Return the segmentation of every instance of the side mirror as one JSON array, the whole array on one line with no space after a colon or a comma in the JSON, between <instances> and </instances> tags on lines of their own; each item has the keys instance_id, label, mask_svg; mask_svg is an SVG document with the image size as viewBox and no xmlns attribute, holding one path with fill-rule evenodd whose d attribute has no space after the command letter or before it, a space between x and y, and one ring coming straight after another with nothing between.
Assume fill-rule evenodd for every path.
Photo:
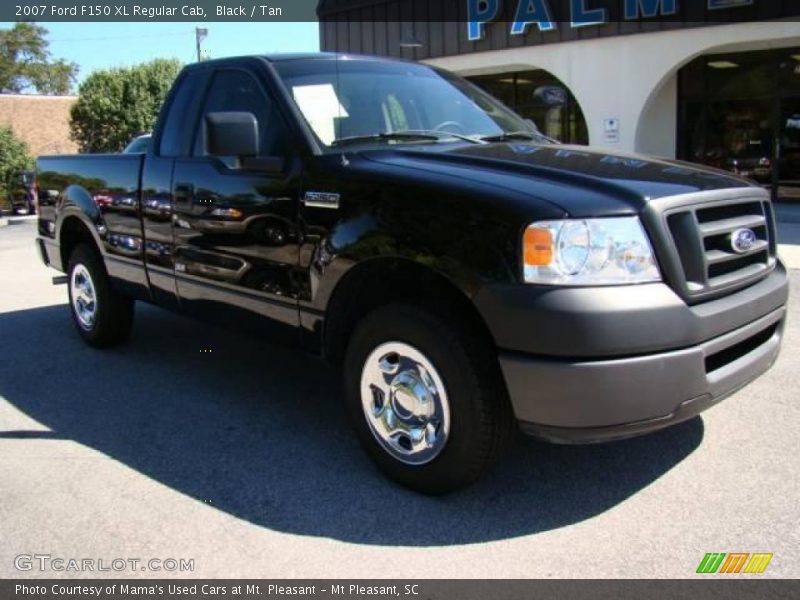
<instances>
[{"instance_id":1,"label":"side mirror","mask_svg":"<svg viewBox=\"0 0 800 600\"><path fill-rule=\"evenodd\" d=\"M259 148L259 134L258 121L252 113L246 112L217 112L206 114L204 122L204 146L205 154L211 156L245 158L257 156Z\"/></svg>"}]
</instances>

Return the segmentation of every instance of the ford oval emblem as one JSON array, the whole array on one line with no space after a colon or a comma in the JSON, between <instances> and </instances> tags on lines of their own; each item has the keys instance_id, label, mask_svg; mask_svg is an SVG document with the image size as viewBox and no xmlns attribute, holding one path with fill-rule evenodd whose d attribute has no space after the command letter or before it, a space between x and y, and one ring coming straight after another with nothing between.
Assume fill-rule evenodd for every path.
<instances>
[{"instance_id":1,"label":"ford oval emblem","mask_svg":"<svg viewBox=\"0 0 800 600\"><path fill-rule=\"evenodd\" d=\"M738 254L744 254L751 250L757 242L757 237L755 233L752 229L742 228L744 229L739 229L733 232L731 236L731 245L733 250Z\"/></svg>"}]
</instances>

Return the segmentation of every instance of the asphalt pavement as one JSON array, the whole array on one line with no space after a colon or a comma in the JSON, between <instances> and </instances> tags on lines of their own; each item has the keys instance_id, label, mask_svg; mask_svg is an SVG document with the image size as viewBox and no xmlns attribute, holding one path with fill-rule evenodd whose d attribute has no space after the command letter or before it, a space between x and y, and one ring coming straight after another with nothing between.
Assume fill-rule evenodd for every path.
<instances>
[{"instance_id":1,"label":"asphalt pavement","mask_svg":"<svg viewBox=\"0 0 800 600\"><path fill-rule=\"evenodd\" d=\"M774 368L758 381L693 421L647 437L598 446L560 447L521 438L507 459L485 479L468 490L442 498L427 498L399 488L382 477L360 450L341 409L337 373L303 354L192 321L149 306L138 305L133 338L124 347L98 352L83 345L74 331L66 308L66 287L50 285L54 272L40 265L33 243L35 224L25 218L0 229L0 547L0 577L146 577L485 578L595 577L690 578L707 552L766 552L775 554L763 577L800 576L800 306L800 271L791 272L793 295L783 354ZM42 571L22 558L36 554L65 559L193 560L193 572L126 569L101 572Z\"/></svg>"}]
</instances>

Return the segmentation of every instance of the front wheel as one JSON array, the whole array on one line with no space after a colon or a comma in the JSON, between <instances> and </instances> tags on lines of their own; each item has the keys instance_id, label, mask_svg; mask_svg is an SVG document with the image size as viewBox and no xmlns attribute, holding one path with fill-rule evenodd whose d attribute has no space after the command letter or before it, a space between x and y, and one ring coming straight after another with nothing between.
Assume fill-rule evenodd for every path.
<instances>
[{"instance_id":1,"label":"front wheel","mask_svg":"<svg viewBox=\"0 0 800 600\"><path fill-rule=\"evenodd\" d=\"M95 347L106 347L119 344L127 339L132 327L134 312L134 303L132 299L120 295L113 289L100 257L93 247L87 244L81 244L70 255L68 270L68 287L70 310L77 331L88 344Z\"/></svg>"},{"instance_id":2,"label":"front wheel","mask_svg":"<svg viewBox=\"0 0 800 600\"><path fill-rule=\"evenodd\" d=\"M427 494L443 494L475 482L497 460L513 436L515 424L494 352L463 324L448 322L431 312L410 305L393 305L377 309L362 320L352 335L345 358L344 384L349 416L364 447L375 462L388 476L405 486Z\"/></svg>"}]
</instances>

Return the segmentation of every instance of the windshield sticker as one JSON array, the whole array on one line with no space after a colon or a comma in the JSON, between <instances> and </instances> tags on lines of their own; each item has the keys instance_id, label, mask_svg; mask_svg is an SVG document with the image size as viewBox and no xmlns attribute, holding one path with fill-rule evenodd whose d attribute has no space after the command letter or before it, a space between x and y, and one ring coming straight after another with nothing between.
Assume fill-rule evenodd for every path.
<instances>
[{"instance_id":1,"label":"windshield sticker","mask_svg":"<svg viewBox=\"0 0 800 600\"><path fill-rule=\"evenodd\" d=\"M332 84L296 86L292 88L295 101L316 134L326 145L330 145L336 138L335 131L335 118L348 118L349 115L338 99Z\"/></svg>"}]
</instances>

